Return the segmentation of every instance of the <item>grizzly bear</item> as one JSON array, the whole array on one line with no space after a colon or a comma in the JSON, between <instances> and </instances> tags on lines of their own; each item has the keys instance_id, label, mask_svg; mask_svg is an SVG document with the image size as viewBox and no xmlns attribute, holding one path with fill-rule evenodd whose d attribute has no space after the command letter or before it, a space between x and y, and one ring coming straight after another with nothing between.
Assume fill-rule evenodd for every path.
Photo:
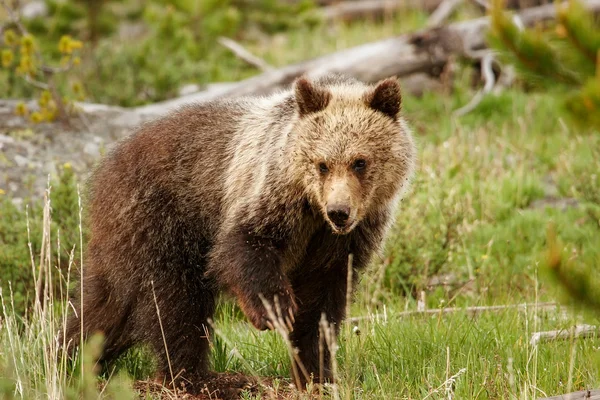
<instances>
[{"instance_id":1,"label":"grizzly bear","mask_svg":"<svg viewBox=\"0 0 600 400\"><path fill-rule=\"evenodd\" d=\"M105 338L101 361L110 362L137 343L149 344L157 356L161 376L185 380L187 391L199 391L208 372L210 326L208 320L214 315L216 296L222 291L232 294L251 323L258 329L273 328L263 299L278 305L291 329L289 337L308 376L302 375L297 385L303 387L310 379L331 379L329 351L319 354L319 323L322 313L337 331L345 315L349 267L355 279L381 245L413 170L415 151L410 131L402 117L400 85L394 77L371 86L337 74L312 81L306 78L296 79L292 89L269 96L219 100L188 106L144 126L116 146L91 175L87 208L90 237L80 288L73 298L74 311L69 318L65 338L73 345L79 345L80 329L86 337L99 330Z\"/></svg>"}]
</instances>

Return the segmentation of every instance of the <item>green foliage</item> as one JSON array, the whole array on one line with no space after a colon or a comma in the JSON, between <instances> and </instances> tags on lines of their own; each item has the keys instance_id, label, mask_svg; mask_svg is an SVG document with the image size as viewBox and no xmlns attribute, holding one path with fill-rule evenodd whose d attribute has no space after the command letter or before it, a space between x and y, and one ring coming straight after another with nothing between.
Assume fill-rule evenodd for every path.
<instances>
[{"instance_id":1,"label":"green foliage","mask_svg":"<svg viewBox=\"0 0 600 400\"><path fill-rule=\"evenodd\" d=\"M73 79L84 83L73 96L78 99L83 96L84 88L96 102L133 106L161 100L174 96L183 84L192 82L201 84L215 81L234 80L252 75L256 70L237 58L216 42L219 36L241 39L261 38L263 34L313 26L319 22L312 0L305 0L297 2L232 0L222 1L208 0L148 1L47 0L50 16L25 22L40 51L49 60L60 60L62 56L55 46L63 36L80 37L91 44L90 50L83 54L80 69L56 80L55 84L65 95L73 92ZM30 97L32 89L5 72L0 71L0 91L4 88L13 97ZM14 56L2 53L2 60L12 64ZM135 37L125 34L130 30L138 32Z\"/></svg>"},{"instance_id":2,"label":"green foliage","mask_svg":"<svg viewBox=\"0 0 600 400\"><path fill-rule=\"evenodd\" d=\"M28 86L39 93L37 109L30 111L22 102L18 105L15 111L18 116L29 117L33 123L49 122L59 118L66 122L69 113L74 111L73 99L82 100L83 96L81 85L75 82L71 90L59 90L55 84L56 75L67 73L75 66L79 65L81 61L79 53L84 44L80 41L76 40L67 35L63 35L55 45L60 56L60 67L46 65L44 55L40 50L37 38L32 33L20 31L20 35L11 29L7 29L4 33L1 57L1 62L7 82L9 87L15 86L17 93L23 84ZM18 80L21 85L14 83Z\"/></svg>"},{"instance_id":3,"label":"green foliage","mask_svg":"<svg viewBox=\"0 0 600 400\"><path fill-rule=\"evenodd\" d=\"M492 32L496 35L491 37L496 39L496 45L502 45L513 54L515 63L522 73L529 73L528 78L543 84L552 78L553 84L557 81L566 84L574 84L578 82L577 78L573 72L566 69L560 61L559 53L546 40L541 29L531 30L521 30L498 4L503 2L495 1L496 7L492 9L491 14Z\"/></svg>"},{"instance_id":4,"label":"green foliage","mask_svg":"<svg viewBox=\"0 0 600 400\"><path fill-rule=\"evenodd\" d=\"M100 35L110 35L116 31L118 18L113 6L119 0L72 0L68 1L54 0L46 0L46 4L48 8L49 17L39 17L26 21L27 28L35 35L43 37L54 41L65 35L72 35L94 41Z\"/></svg>"},{"instance_id":5,"label":"green foliage","mask_svg":"<svg viewBox=\"0 0 600 400\"><path fill-rule=\"evenodd\" d=\"M532 29L521 30L503 10L503 0L495 0L490 13L492 32L489 39L492 45L503 52L505 59L514 64L527 83L546 88L560 85L570 92L566 96L565 104L577 123L600 127L600 42L600 21L577 0L570 0L567 5L557 5L557 25L550 25L551 29L540 25Z\"/></svg>"},{"instance_id":6,"label":"green foliage","mask_svg":"<svg viewBox=\"0 0 600 400\"><path fill-rule=\"evenodd\" d=\"M22 314L34 299L35 287L33 272L38 270L40 260L39 256L42 245L43 220L42 222L43 207L42 203L38 201L33 202L25 211L14 205L8 197L0 195L0 287L7 294L12 290L15 310ZM56 180L52 182L51 199L52 209L51 240L56 241L60 232L61 254L55 254L53 258L63 269L67 268L70 252L74 245L79 243L78 199L76 184L76 178L71 168L67 165ZM59 276L55 275L55 290L60 290L61 281ZM31 253L29 247L29 240L31 240ZM29 216L29 235L27 225ZM32 267L32 257L35 265Z\"/></svg>"},{"instance_id":7,"label":"green foliage","mask_svg":"<svg viewBox=\"0 0 600 400\"><path fill-rule=\"evenodd\" d=\"M251 73L252 69L234 57L217 43L218 36L237 37L247 35L256 30L270 32L291 28L311 21L310 2L291 4L269 1L250 2L240 1L199 1L181 0L176 2L157 0L144 5L142 16L147 32L141 43L125 44L117 48L112 44L98 49L96 76L101 76L95 85L90 84L89 91L96 94L101 101L116 101L123 105L136 105L155 101L174 96L182 82L194 82L203 83L232 79L223 75L223 71L232 70ZM114 93L105 93L104 82L117 79L121 85L114 85ZM121 72L115 76L115 70Z\"/></svg>"},{"instance_id":8,"label":"green foliage","mask_svg":"<svg viewBox=\"0 0 600 400\"><path fill-rule=\"evenodd\" d=\"M600 127L600 67L598 76L590 78L579 91L572 94L566 99L566 108L572 113L576 120L584 121L593 126Z\"/></svg>"}]
</instances>

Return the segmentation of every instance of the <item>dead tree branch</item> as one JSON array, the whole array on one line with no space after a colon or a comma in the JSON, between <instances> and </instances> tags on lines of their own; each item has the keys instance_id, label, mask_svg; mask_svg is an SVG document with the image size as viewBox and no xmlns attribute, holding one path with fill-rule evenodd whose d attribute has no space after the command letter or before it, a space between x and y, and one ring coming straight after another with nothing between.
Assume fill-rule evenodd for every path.
<instances>
[{"instance_id":1,"label":"dead tree branch","mask_svg":"<svg viewBox=\"0 0 600 400\"><path fill-rule=\"evenodd\" d=\"M475 306L463 308L461 307L453 307L437 309L425 309L399 312L389 315L394 318L398 318L410 316L427 315L442 315L451 313L462 312L472 315L476 315L485 312L493 312L504 311L514 309L546 311L555 311L558 307L558 303L552 302L547 302L543 303L532 303L492 306ZM373 315L354 317L346 320L350 323L355 323L366 320L380 320L388 317L381 314L373 314Z\"/></svg>"},{"instance_id":2,"label":"dead tree branch","mask_svg":"<svg viewBox=\"0 0 600 400\"><path fill-rule=\"evenodd\" d=\"M495 76L492 68L494 60L493 52L488 51L481 60L481 73L484 79L485 83L484 87L476 94L468 104L454 111L454 116L459 117L464 115L470 112L476 108L487 94L493 90L495 83Z\"/></svg>"},{"instance_id":3,"label":"dead tree branch","mask_svg":"<svg viewBox=\"0 0 600 400\"><path fill-rule=\"evenodd\" d=\"M596 326L588 325L577 325L569 329L555 330L551 331L537 332L533 334L530 340L530 344L533 346L537 346L540 342L545 342L568 339L572 337L577 338L595 337L600 333L600 329Z\"/></svg>"},{"instance_id":4,"label":"dead tree branch","mask_svg":"<svg viewBox=\"0 0 600 400\"><path fill-rule=\"evenodd\" d=\"M462 0L444 0L435 10L431 15L427 23L427 27L436 27L441 25L445 21L449 18L458 5L462 3Z\"/></svg>"},{"instance_id":5,"label":"dead tree branch","mask_svg":"<svg viewBox=\"0 0 600 400\"><path fill-rule=\"evenodd\" d=\"M263 71L271 71L275 69L262 59L256 56L251 53L240 44L233 40L225 37L219 37L218 40L219 44L220 44L229 50L236 56L248 64L259 69Z\"/></svg>"}]
</instances>

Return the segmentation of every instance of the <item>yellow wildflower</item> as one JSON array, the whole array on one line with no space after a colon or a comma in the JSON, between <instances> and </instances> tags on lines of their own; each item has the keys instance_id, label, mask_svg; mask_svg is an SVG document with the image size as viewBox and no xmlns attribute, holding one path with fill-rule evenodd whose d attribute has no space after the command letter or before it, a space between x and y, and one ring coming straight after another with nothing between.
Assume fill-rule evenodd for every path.
<instances>
[{"instance_id":1,"label":"yellow wildflower","mask_svg":"<svg viewBox=\"0 0 600 400\"><path fill-rule=\"evenodd\" d=\"M83 46L83 42L78 40L71 40L70 43L70 48L73 50L80 50Z\"/></svg>"},{"instance_id":2,"label":"yellow wildflower","mask_svg":"<svg viewBox=\"0 0 600 400\"><path fill-rule=\"evenodd\" d=\"M27 55L23 55L20 60L20 63L18 69L17 67L17 72L21 73L22 74L27 74L31 75L33 73L34 69L33 63L31 58Z\"/></svg>"},{"instance_id":3,"label":"yellow wildflower","mask_svg":"<svg viewBox=\"0 0 600 400\"><path fill-rule=\"evenodd\" d=\"M14 55L11 49L4 49L2 52L2 57L1 55L2 61L2 67L7 68L11 66L13 62L14 58Z\"/></svg>"},{"instance_id":4,"label":"yellow wildflower","mask_svg":"<svg viewBox=\"0 0 600 400\"><path fill-rule=\"evenodd\" d=\"M3 37L5 45L10 46L15 46L17 43L17 36L15 32L11 29L7 29L4 33Z\"/></svg>"},{"instance_id":5,"label":"yellow wildflower","mask_svg":"<svg viewBox=\"0 0 600 400\"><path fill-rule=\"evenodd\" d=\"M42 91L39 98L38 103L40 107L46 107L49 103L51 99L52 99L51 94L48 90L43 90L45 91Z\"/></svg>"},{"instance_id":6,"label":"yellow wildflower","mask_svg":"<svg viewBox=\"0 0 600 400\"><path fill-rule=\"evenodd\" d=\"M19 116L24 116L28 114L28 109L25 103L23 102L19 102L16 107L15 110L15 114Z\"/></svg>"},{"instance_id":7,"label":"yellow wildflower","mask_svg":"<svg viewBox=\"0 0 600 400\"><path fill-rule=\"evenodd\" d=\"M40 123L44 121L44 115L40 112L37 111L32 113L30 118L32 122L36 123Z\"/></svg>"},{"instance_id":8,"label":"yellow wildflower","mask_svg":"<svg viewBox=\"0 0 600 400\"><path fill-rule=\"evenodd\" d=\"M63 54L71 54L72 50L70 45L71 41L71 37L68 35L63 35L59 41L58 48L60 53Z\"/></svg>"},{"instance_id":9,"label":"yellow wildflower","mask_svg":"<svg viewBox=\"0 0 600 400\"><path fill-rule=\"evenodd\" d=\"M30 54L32 53L34 48L35 42L34 38L31 34L27 34L21 38L21 50L23 53Z\"/></svg>"}]
</instances>

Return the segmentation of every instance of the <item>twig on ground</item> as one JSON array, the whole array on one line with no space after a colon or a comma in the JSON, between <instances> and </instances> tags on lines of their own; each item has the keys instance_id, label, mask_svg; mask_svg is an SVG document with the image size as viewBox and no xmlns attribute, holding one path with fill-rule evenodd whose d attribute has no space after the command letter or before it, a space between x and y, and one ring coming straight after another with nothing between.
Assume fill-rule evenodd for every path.
<instances>
[{"instance_id":1,"label":"twig on ground","mask_svg":"<svg viewBox=\"0 0 600 400\"><path fill-rule=\"evenodd\" d=\"M457 117L463 116L472 111L476 108L487 94L491 92L495 84L495 76L492 68L494 60L494 56L492 52L488 50L481 60L481 72L485 82L484 86L472 99L468 104L454 111L454 116Z\"/></svg>"},{"instance_id":2,"label":"twig on ground","mask_svg":"<svg viewBox=\"0 0 600 400\"><path fill-rule=\"evenodd\" d=\"M233 40L225 37L219 37L218 40L219 44L220 44L232 52L237 57L250 65L255 67L263 71L272 71L275 69L262 59L256 56L251 53L240 44Z\"/></svg>"},{"instance_id":3,"label":"twig on ground","mask_svg":"<svg viewBox=\"0 0 600 400\"><path fill-rule=\"evenodd\" d=\"M334 325L327 320L325 313L322 313L320 323L319 321L320 335L324 337L324 338L330 354L330 358L332 377L333 383L332 381L333 400L339 400L338 375L337 357L336 356L338 347L336 337L336 331Z\"/></svg>"},{"instance_id":4,"label":"twig on ground","mask_svg":"<svg viewBox=\"0 0 600 400\"><path fill-rule=\"evenodd\" d=\"M487 10L490 8L489 3L487 1L483 0L473 0L474 2Z\"/></svg>"},{"instance_id":5,"label":"twig on ground","mask_svg":"<svg viewBox=\"0 0 600 400\"><path fill-rule=\"evenodd\" d=\"M169 369L169 372L171 376L171 385L176 392L175 381L174 383L175 378L173 372L171 363L166 339L164 331L161 317L154 286L154 282L151 281L152 292L154 301L156 308L157 316L159 324L164 345Z\"/></svg>"},{"instance_id":6,"label":"twig on ground","mask_svg":"<svg viewBox=\"0 0 600 400\"><path fill-rule=\"evenodd\" d=\"M451 400L451 396L452 390L450 389L450 395L448 389L453 387L457 379L468 370L465 368L461 368L456 374L450 377L437 388L430 392L427 396L422 399L424 400L429 398L433 395L439 393L443 390L447 393Z\"/></svg>"},{"instance_id":7,"label":"twig on ground","mask_svg":"<svg viewBox=\"0 0 600 400\"><path fill-rule=\"evenodd\" d=\"M427 23L427 27L435 27L440 25L447 20L459 4L462 3L462 0L444 0L435 10L428 19Z\"/></svg>"},{"instance_id":8,"label":"twig on ground","mask_svg":"<svg viewBox=\"0 0 600 400\"><path fill-rule=\"evenodd\" d=\"M405 311L392 314L393 317L401 318L401 317L417 315L427 315L446 314L458 312L465 312L474 315L485 312L494 312L512 309L536 309L544 311L551 311L558 308L558 303L554 302L546 302L542 303L528 303L507 305L491 306L475 306L463 308L459 307L432 309ZM355 317L347 319L346 322L354 323L365 320L375 320L384 316L381 314L374 314L372 315Z\"/></svg>"},{"instance_id":9,"label":"twig on ground","mask_svg":"<svg viewBox=\"0 0 600 400\"><path fill-rule=\"evenodd\" d=\"M599 327L591 325L587 325L576 325L570 329L555 330L551 331L537 332L533 334L530 340L530 345L535 346L542 342L546 342L567 339L572 337L581 338L593 337L600 333Z\"/></svg>"},{"instance_id":10,"label":"twig on ground","mask_svg":"<svg viewBox=\"0 0 600 400\"><path fill-rule=\"evenodd\" d=\"M353 275L353 254L348 254L347 273L347 277L346 300L346 310L345 312L346 318L350 316L350 312L352 300L352 295L353 287L352 289Z\"/></svg>"}]
</instances>

